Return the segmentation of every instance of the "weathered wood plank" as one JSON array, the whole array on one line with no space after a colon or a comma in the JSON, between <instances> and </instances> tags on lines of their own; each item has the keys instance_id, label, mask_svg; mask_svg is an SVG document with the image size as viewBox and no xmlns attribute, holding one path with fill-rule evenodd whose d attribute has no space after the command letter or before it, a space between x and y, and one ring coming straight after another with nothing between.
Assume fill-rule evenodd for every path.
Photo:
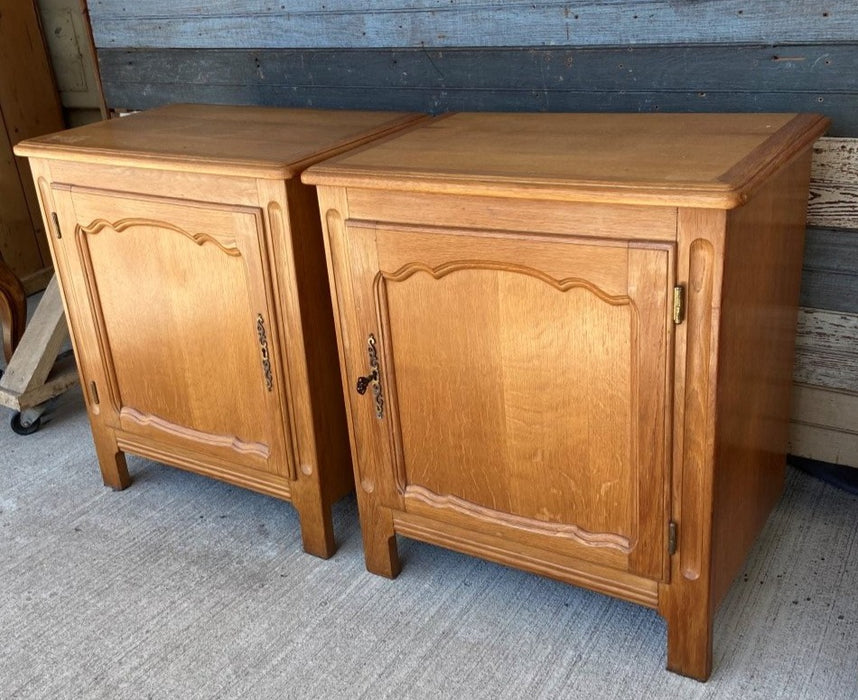
<instances>
[{"instance_id":1,"label":"weathered wood plank","mask_svg":"<svg viewBox=\"0 0 858 700\"><path fill-rule=\"evenodd\" d=\"M845 314L815 309L801 308L799 313L797 348L815 348L829 352L858 356L858 314Z\"/></svg>"},{"instance_id":2,"label":"weathered wood plank","mask_svg":"<svg viewBox=\"0 0 858 700\"><path fill-rule=\"evenodd\" d=\"M799 384L794 384L792 398L792 419L790 430L789 452L794 455L831 463L858 467L858 393L837 391Z\"/></svg>"},{"instance_id":3,"label":"weathered wood plank","mask_svg":"<svg viewBox=\"0 0 858 700\"><path fill-rule=\"evenodd\" d=\"M858 314L845 314L815 309L801 308L799 314L796 343L796 354L794 372L794 382L831 389L858 392Z\"/></svg>"},{"instance_id":4,"label":"weathered wood plank","mask_svg":"<svg viewBox=\"0 0 858 700\"><path fill-rule=\"evenodd\" d=\"M778 49L729 47L665 47L609 49L462 49L438 51L412 50L106 50L98 52L108 106L139 109L177 101L235 103L340 108L417 110L435 113L445 111L822 111L834 120L830 134L858 135L858 72L848 67L858 65L858 43L842 46L782 47Z\"/></svg>"},{"instance_id":5,"label":"weathered wood plank","mask_svg":"<svg viewBox=\"0 0 858 700\"><path fill-rule=\"evenodd\" d=\"M858 229L858 184L853 185L812 182L810 189L810 196L808 204L808 224L812 226L849 229Z\"/></svg>"},{"instance_id":6,"label":"weathered wood plank","mask_svg":"<svg viewBox=\"0 0 858 700\"><path fill-rule=\"evenodd\" d=\"M793 423L790 427L790 433L788 449L789 453L799 457L804 457L823 462L853 467L858 467L858 434L799 423Z\"/></svg>"},{"instance_id":7,"label":"weathered wood plank","mask_svg":"<svg viewBox=\"0 0 858 700\"><path fill-rule=\"evenodd\" d=\"M160 49L123 50L101 49L102 78L108 82L185 83L203 82L214 85L325 86L443 88L481 90L507 89L576 91L607 90L770 92L858 93L858 35L852 44L766 47L732 46L681 46L629 47L610 49L564 48L509 49L505 48L425 50L421 49L379 50L306 50L214 49L210 50ZM833 144L825 153L838 154L838 148Z\"/></svg>"},{"instance_id":8,"label":"weathered wood plank","mask_svg":"<svg viewBox=\"0 0 858 700\"><path fill-rule=\"evenodd\" d=\"M795 384L793 388L792 401L792 409L793 421L858 434L858 393L838 391L800 384Z\"/></svg>"},{"instance_id":9,"label":"weathered wood plank","mask_svg":"<svg viewBox=\"0 0 858 700\"><path fill-rule=\"evenodd\" d=\"M551 93L541 90L517 91L440 90L405 88L392 90L363 87L284 87L270 88L251 85L230 86L125 84L104 86L111 108L144 109L176 101L230 104L250 104L337 109L373 109L426 112L435 114L451 111L530 111L629 112L669 111L686 112L726 112L735 111L756 112L819 111L820 96L791 96L780 94L709 94L704 100L697 93L631 93L627 92ZM825 97L825 112L832 120L832 131L858 134L858 95Z\"/></svg>"},{"instance_id":10,"label":"weathered wood plank","mask_svg":"<svg viewBox=\"0 0 858 700\"><path fill-rule=\"evenodd\" d=\"M802 285L800 302L804 307L846 313L858 313L858 272L852 273L840 273L805 269L802 278Z\"/></svg>"},{"instance_id":11,"label":"weathered wood plank","mask_svg":"<svg viewBox=\"0 0 858 700\"><path fill-rule=\"evenodd\" d=\"M821 461L858 467L858 342L858 315L837 314L814 309L801 309L799 316L791 423L789 450L791 454Z\"/></svg>"},{"instance_id":12,"label":"weathered wood plank","mask_svg":"<svg viewBox=\"0 0 858 700\"><path fill-rule=\"evenodd\" d=\"M810 227L806 231L804 265L805 271L814 270L824 273L851 274L858 275L858 231L827 229L821 229ZM802 304L809 307L830 308L817 304Z\"/></svg>"},{"instance_id":13,"label":"weathered wood plank","mask_svg":"<svg viewBox=\"0 0 858 700\"><path fill-rule=\"evenodd\" d=\"M806 239L800 303L804 307L849 313L858 313L858 232L833 230L808 229Z\"/></svg>"},{"instance_id":14,"label":"weathered wood plank","mask_svg":"<svg viewBox=\"0 0 858 700\"><path fill-rule=\"evenodd\" d=\"M858 313L858 232L838 230L809 228L806 233L800 304L804 307L849 313Z\"/></svg>"},{"instance_id":15,"label":"weathered wood plank","mask_svg":"<svg viewBox=\"0 0 858 700\"><path fill-rule=\"evenodd\" d=\"M556 1L526 2L518 0L404 0L369 4L355 0L247 0L239 4L229 0L170 0L89 0L89 8L97 47L224 48L254 46L259 48L342 47L398 47L606 45L730 43L781 44L793 42L823 42L854 41L858 17L858 6L850 0L829 0L823 5L805 0L785 0L775 3L752 3L741 0L721 0L717 2L676 2L672 0L613 0L579 3Z\"/></svg>"},{"instance_id":16,"label":"weathered wood plank","mask_svg":"<svg viewBox=\"0 0 858 700\"><path fill-rule=\"evenodd\" d=\"M811 226L851 229L858 229L858 139L850 138L825 138L818 141L814 148L814 155L810 197L808 209L808 222Z\"/></svg>"},{"instance_id":17,"label":"weathered wood plank","mask_svg":"<svg viewBox=\"0 0 858 700\"><path fill-rule=\"evenodd\" d=\"M858 185L858 140L851 138L835 138L828 137L818 140L814 147L814 155L811 174L812 181L851 185Z\"/></svg>"},{"instance_id":18,"label":"weathered wood plank","mask_svg":"<svg viewBox=\"0 0 858 700\"><path fill-rule=\"evenodd\" d=\"M100 82L96 69L95 49L84 2L80 0L37 0L46 43L51 59L55 78L63 106L75 110L97 110L105 114Z\"/></svg>"}]
</instances>

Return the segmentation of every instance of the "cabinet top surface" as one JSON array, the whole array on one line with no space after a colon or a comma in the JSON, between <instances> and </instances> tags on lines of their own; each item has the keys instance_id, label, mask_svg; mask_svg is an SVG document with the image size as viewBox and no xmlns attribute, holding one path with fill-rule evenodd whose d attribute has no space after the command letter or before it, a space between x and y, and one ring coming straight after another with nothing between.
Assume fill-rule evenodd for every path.
<instances>
[{"instance_id":1,"label":"cabinet top surface","mask_svg":"<svg viewBox=\"0 0 858 700\"><path fill-rule=\"evenodd\" d=\"M17 155L95 163L272 178L290 178L308 165L354 144L399 128L422 117L416 114L387 112L297 109L239 106L186 104L167 106L23 141L14 148Z\"/></svg>"},{"instance_id":2,"label":"cabinet top surface","mask_svg":"<svg viewBox=\"0 0 858 700\"><path fill-rule=\"evenodd\" d=\"M314 166L302 175L303 181L315 184L531 198L729 208L740 205L766 177L824 133L829 120L814 114L552 114L459 113L424 122L420 127L343 154Z\"/></svg>"}]
</instances>

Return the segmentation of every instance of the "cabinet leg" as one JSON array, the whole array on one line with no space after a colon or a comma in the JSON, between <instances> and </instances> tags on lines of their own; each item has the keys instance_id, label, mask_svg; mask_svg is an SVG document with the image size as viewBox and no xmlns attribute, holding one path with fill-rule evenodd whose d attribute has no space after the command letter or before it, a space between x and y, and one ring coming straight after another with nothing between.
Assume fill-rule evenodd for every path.
<instances>
[{"instance_id":1,"label":"cabinet leg","mask_svg":"<svg viewBox=\"0 0 858 700\"><path fill-rule=\"evenodd\" d=\"M124 453L118 447L112 431L94 429L93 434L97 457L104 484L115 490L121 490L127 487L131 482Z\"/></svg>"},{"instance_id":2,"label":"cabinet leg","mask_svg":"<svg viewBox=\"0 0 858 700\"><path fill-rule=\"evenodd\" d=\"M361 509L361 525L364 547L366 568L369 572L392 579L400 573L401 567L391 513L387 509L374 507ZM368 514L363 516L368 509Z\"/></svg>"},{"instance_id":3,"label":"cabinet leg","mask_svg":"<svg viewBox=\"0 0 858 700\"><path fill-rule=\"evenodd\" d=\"M293 504L298 512L300 523L303 548L305 552L324 559L330 558L334 553L336 549L330 505L322 503L318 500L307 502L295 502L293 497Z\"/></svg>"},{"instance_id":4,"label":"cabinet leg","mask_svg":"<svg viewBox=\"0 0 858 700\"><path fill-rule=\"evenodd\" d=\"M667 667L670 671L702 681L707 680L711 674L712 660L713 615L709 610L708 601L703 600L701 605L678 606L666 613L668 642L667 659Z\"/></svg>"}]
</instances>

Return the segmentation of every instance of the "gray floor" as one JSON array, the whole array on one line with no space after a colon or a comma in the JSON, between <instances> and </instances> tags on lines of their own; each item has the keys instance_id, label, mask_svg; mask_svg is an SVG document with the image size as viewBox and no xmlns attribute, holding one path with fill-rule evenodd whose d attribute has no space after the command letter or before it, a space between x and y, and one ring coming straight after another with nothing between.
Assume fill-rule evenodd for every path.
<instances>
[{"instance_id":1,"label":"gray floor","mask_svg":"<svg viewBox=\"0 0 858 700\"><path fill-rule=\"evenodd\" d=\"M858 499L791 469L785 496L718 614L715 635L715 672L706 685L665 672L665 626L655 611L416 542L402 540L403 573L393 582L365 573L354 499L338 503L335 512L339 551L329 562L301 553L295 511L286 503L136 458L128 459L135 483L119 494L101 485L80 395L75 391L63 396L43 430L25 438L8 430L8 411L0 412L0 698L809 698L858 699Z\"/></svg>"}]
</instances>

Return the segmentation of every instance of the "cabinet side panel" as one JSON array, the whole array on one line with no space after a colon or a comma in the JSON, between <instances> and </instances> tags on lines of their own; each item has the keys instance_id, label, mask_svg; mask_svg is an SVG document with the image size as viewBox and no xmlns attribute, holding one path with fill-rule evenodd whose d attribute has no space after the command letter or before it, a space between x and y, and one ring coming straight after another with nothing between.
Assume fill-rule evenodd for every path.
<instances>
[{"instance_id":1,"label":"cabinet side panel","mask_svg":"<svg viewBox=\"0 0 858 700\"><path fill-rule=\"evenodd\" d=\"M314 432L320 469L319 474L325 494L334 501L354 488L347 428L331 299L316 190L293 179L287 182L289 216L297 289L300 309Z\"/></svg>"},{"instance_id":2,"label":"cabinet side panel","mask_svg":"<svg viewBox=\"0 0 858 700\"><path fill-rule=\"evenodd\" d=\"M725 594L782 491L789 424L792 372L811 155L809 149L772 178L746 206L729 212L727 224L719 358L717 435L713 527L712 602L715 607Z\"/></svg>"}]
</instances>

